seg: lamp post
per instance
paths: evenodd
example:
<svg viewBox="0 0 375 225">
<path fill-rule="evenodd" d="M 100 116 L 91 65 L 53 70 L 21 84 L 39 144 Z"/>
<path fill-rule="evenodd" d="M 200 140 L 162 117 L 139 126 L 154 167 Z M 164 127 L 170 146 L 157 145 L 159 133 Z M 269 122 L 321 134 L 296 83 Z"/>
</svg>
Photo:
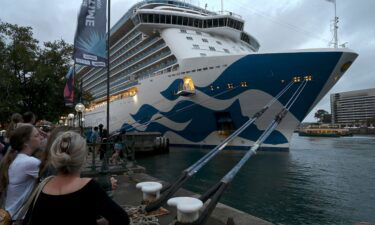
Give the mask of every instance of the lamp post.
<svg viewBox="0 0 375 225">
<path fill-rule="evenodd" d="M 85 108 L 85 107 L 82 103 L 78 103 L 75 107 L 75 109 L 78 114 L 78 125 L 80 128 L 82 132 L 82 113 L 84 112 Z"/>
<path fill-rule="evenodd" d="M 74 121 L 74 115 L 75 114 L 72 113 L 68 114 L 68 118 L 69 124 L 68 122 L 69 126 L 73 126 L 73 121 L 74 123 L 73 119 Z"/>
</svg>

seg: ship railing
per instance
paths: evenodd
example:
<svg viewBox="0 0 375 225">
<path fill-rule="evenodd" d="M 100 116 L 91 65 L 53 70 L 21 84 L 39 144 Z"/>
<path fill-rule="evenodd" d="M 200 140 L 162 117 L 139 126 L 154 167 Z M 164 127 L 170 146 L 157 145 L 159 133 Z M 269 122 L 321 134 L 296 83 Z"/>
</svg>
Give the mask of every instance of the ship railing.
<svg viewBox="0 0 375 225">
<path fill-rule="evenodd" d="M 141 60 L 146 58 L 149 56 L 146 54 L 143 55 L 146 56 L 142 58 L 137 61 L 125 61 L 120 67 L 116 66 L 118 68 L 116 68 L 110 71 L 114 74 L 112 74 L 109 76 L 113 79 L 115 78 L 113 77 L 118 77 L 120 76 L 118 72 L 120 71 L 123 72 L 125 71 L 124 75 L 131 74 L 135 69 L 131 70 L 133 69 L 127 70 L 138 63 L 137 62 L 141 61 Z M 94 80 L 89 83 L 96 82 L 86 87 L 88 89 L 94 88 L 96 85 L 100 83 L 106 79 L 107 78 L 103 76 L 101 76 L 105 74 L 105 72 L 98 76 L 99 79 Z M 149 50 L 151 51 L 157 51 L 166 47 L 166 44 L 164 43 L 157 46 L 152 49 Z M 167 54 L 171 53 L 170 52 L 170 50 L 168 50 L 169 53 L 165 53 Z M 143 66 L 146 63 L 142 63 Z"/>
<path fill-rule="evenodd" d="M 121 50 L 119 55 L 114 59 L 111 61 L 113 62 L 117 60 L 121 57 L 129 57 L 133 55 L 132 51 L 137 50 L 139 50 L 136 48 L 143 48 L 145 46 L 151 44 L 149 43 L 154 43 L 160 41 L 161 39 L 156 36 L 154 37 L 142 42 L 142 41 L 139 42 L 132 46 L 130 46 Z M 120 62 L 124 60 L 119 60 Z"/>
<path fill-rule="evenodd" d="M 230 11 L 225 10 L 223 11 L 218 11 L 217 13 L 220 15 L 227 15 L 237 18 L 242 19 L 242 16 L 238 14 L 234 13 Z"/>
<path fill-rule="evenodd" d="M 133 28 L 133 30 L 129 36 L 124 39 L 120 41 L 115 44 L 117 46 L 115 47 L 110 49 L 110 53 L 111 53 L 110 57 L 111 57 L 117 53 L 118 49 L 119 49 L 123 46 L 127 44 L 134 39 L 137 35 L 142 34 L 140 31 L 136 30 L 136 28 Z"/>
<path fill-rule="evenodd" d="M 152 48 L 147 50 L 147 51 L 142 53 L 135 56 L 135 53 L 134 55 L 119 63 L 115 66 L 114 65 L 113 70 L 110 71 L 113 73 L 115 73 L 123 68 L 127 68 L 133 65 L 138 64 L 136 63 L 146 58 L 152 54 L 147 54 L 149 53 L 156 52 L 167 45 L 164 42 Z M 115 77 L 115 75 L 110 76 L 113 77 Z"/>
</svg>

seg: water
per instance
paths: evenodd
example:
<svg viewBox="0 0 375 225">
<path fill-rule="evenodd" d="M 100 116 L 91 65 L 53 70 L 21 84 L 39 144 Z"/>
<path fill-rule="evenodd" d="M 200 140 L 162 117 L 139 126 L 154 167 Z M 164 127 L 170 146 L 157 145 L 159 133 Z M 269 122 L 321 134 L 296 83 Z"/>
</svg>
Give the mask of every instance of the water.
<svg viewBox="0 0 375 225">
<path fill-rule="evenodd" d="M 334 138 L 322 138 L 300 137 L 295 134 L 289 153 L 282 153 L 262 152 L 250 159 L 233 181 L 222 197 L 221 202 L 274 223 L 283 224 L 353 224 L 363 221 L 375 223 L 375 136 L 361 136 Z M 146 167 L 148 173 L 154 176 L 171 182 L 179 175 L 181 171 L 189 166 L 205 154 L 207 150 L 172 148 L 170 154 L 149 157 L 137 160 L 140 164 Z M 216 182 L 240 160 L 244 153 L 240 151 L 226 151 L 219 155 L 187 182 L 185 188 L 198 193 L 203 193 Z"/>
</svg>

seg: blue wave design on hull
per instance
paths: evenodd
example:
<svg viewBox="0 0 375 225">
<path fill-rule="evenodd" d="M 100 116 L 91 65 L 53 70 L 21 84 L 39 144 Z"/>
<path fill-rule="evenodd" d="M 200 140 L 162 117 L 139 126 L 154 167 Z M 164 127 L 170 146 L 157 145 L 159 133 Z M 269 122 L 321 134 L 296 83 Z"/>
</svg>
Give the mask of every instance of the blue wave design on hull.
<svg viewBox="0 0 375 225">
<path fill-rule="evenodd" d="M 160 112 L 160 114 L 173 121 L 179 123 L 184 123 L 192 120 L 183 131 L 179 131 L 171 129 L 155 121 L 150 123 L 147 127 L 145 131 L 149 132 L 156 131 L 164 135 L 168 131 L 172 131 L 190 141 L 195 142 L 201 142 L 211 133 L 216 130 L 216 125 L 215 112 L 221 112 L 209 109 L 200 105 L 193 106 L 194 114 L 187 110 L 177 114 L 173 113 L 194 103 L 190 101 L 183 101 L 168 112 Z M 237 119 L 234 121 L 235 129 L 238 128 L 250 118 L 242 115 L 239 101 L 237 99 L 232 105 L 222 111 L 229 112 L 233 118 Z M 251 140 L 255 140 L 260 136 L 263 131 L 259 130 L 255 125 L 252 125 L 241 133 L 240 137 Z M 286 143 L 287 139 L 278 131 L 274 131 L 265 143 L 268 144 L 279 144 Z M 152 112 L 157 111 L 154 107 L 147 105 L 144 109 L 148 109 Z M 140 113 L 145 111 L 144 110 L 134 115 L 132 115 L 135 120 L 142 116 Z M 124 124 L 123 129 L 135 128 L 128 124 Z"/>
<path fill-rule="evenodd" d="M 300 53 L 280 53 L 247 55 L 230 65 L 215 81 L 208 85 L 203 87 L 196 86 L 196 89 L 210 96 L 219 100 L 226 100 L 234 98 L 246 91 L 252 89 L 259 90 L 275 96 L 296 76 L 302 77 L 309 75 L 313 75 L 313 81 L 308 83 L 302 95 L 296 102 L 290 111 L 300 122 L 306 115 L 310 107 L 316 99 L 322 88 L 327 81 L 334 68 L 341 56 L 343 52 L 310 52 Z M 182 131 L 177 131 L 164 126 L 156 121 L 150 123 L 145 131 L 157 131 L 163 134 L 168 131 L 172 131 L 190 141 L 198 143 L 202 141 L 211 133 L 217 129 L 215 117 L 214 113 L 220 111 L 214 111 L 199 105 L 192 106 L 195 108 L 175 115 L 172 114 L 187 106 L 195 103 L 191 101 L 183 100 L 177 103 L 173 109 L 166 113 L 158 112 L 174 122 L 182 123 L 192 120 L 188 126 Z M 237 99 L 232 105 L 223 111 L 230 112 L 236 128 L 240 127 L 249 117 L 241 115 L 241 108 Z M 152 106 L 145 104 L 139 110 L 136 114 L 132 115 L 135 121 L 141 120 L 140 124 L 148 121 L 159 111 Z M 181 79 L 177 79 L 172 82 L 168 88 L 160 92 L 163 97 L 171 101 L 175 100 L 179 97 L 173 94 L 177 89 Z M 260 135 L 263 132 L 252 125 L 239 136 L 255 142 Z M 275 130 L 266 141 L 265 144 L 283 144 L 288 142 L 284 135 Z M 246 81 L 249 87 L 244 87 L 236 88 L 221 95 L 218 95 L 229 82 L 236 86 L 245 81 Z M 285 105 L 299 85 L 293 85 L 289 91 L 278 100 Z M 220 89 L 211 90 L 211 86 L 215 87 L 219 86 Z M 280 80 L 285 80 L 284 84 Z M 129 125 L 124 123 L 124 127 Z"/>
</svg>

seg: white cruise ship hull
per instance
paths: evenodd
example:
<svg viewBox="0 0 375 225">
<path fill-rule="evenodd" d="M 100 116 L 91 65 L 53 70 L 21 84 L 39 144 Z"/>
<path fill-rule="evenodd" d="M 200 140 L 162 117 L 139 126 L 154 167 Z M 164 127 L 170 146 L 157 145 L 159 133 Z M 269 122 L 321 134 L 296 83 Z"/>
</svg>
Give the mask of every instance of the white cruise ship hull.
<svg viewBox="0 0 375 225">
<path fill-rule="evenodd" d="M 110 105 L 110 133 L 118 130 L 137 131 L 156 131 L 169 138 L 170 144 L 182 146 L 211 147 L 215 146 L 226 138 L 227 133 L 223 134 L 221 124 L 231 124 L 230 130 L 236 130 L 274 97 L 290 82 L 297 77 L 302 80 L 307 76 L 311 76 L 312 80 L 308 82 L 305 88 L 282 122 L 264 143 L 261 148 L 271 150 L 288 150 L 293 131 L 312 109 L 340 78 L 357 56 L 357 54 L 347 49 L 315 49 L 276 53 L 256 53 L 245 55 L 238 55 L 186 58 L 179 62 L 179 70 L 139 80 L 137 85 L 138 91 L 136 95 L 132 97 L 112 101 Z M 297 82 L 254 123 L 229 144 L 227 148 L 234 149 L 246 149 L 254 143 L 290 98 L 301 83 Z M 106 124 L 106 104 L 85 113 L 85 126 L 97 127 L 99 123 Z M 195 94 L 183 96 L 177 94 L 179 85 L 185 77 L 191 77 L 195 85 Z"/>
</svg>

